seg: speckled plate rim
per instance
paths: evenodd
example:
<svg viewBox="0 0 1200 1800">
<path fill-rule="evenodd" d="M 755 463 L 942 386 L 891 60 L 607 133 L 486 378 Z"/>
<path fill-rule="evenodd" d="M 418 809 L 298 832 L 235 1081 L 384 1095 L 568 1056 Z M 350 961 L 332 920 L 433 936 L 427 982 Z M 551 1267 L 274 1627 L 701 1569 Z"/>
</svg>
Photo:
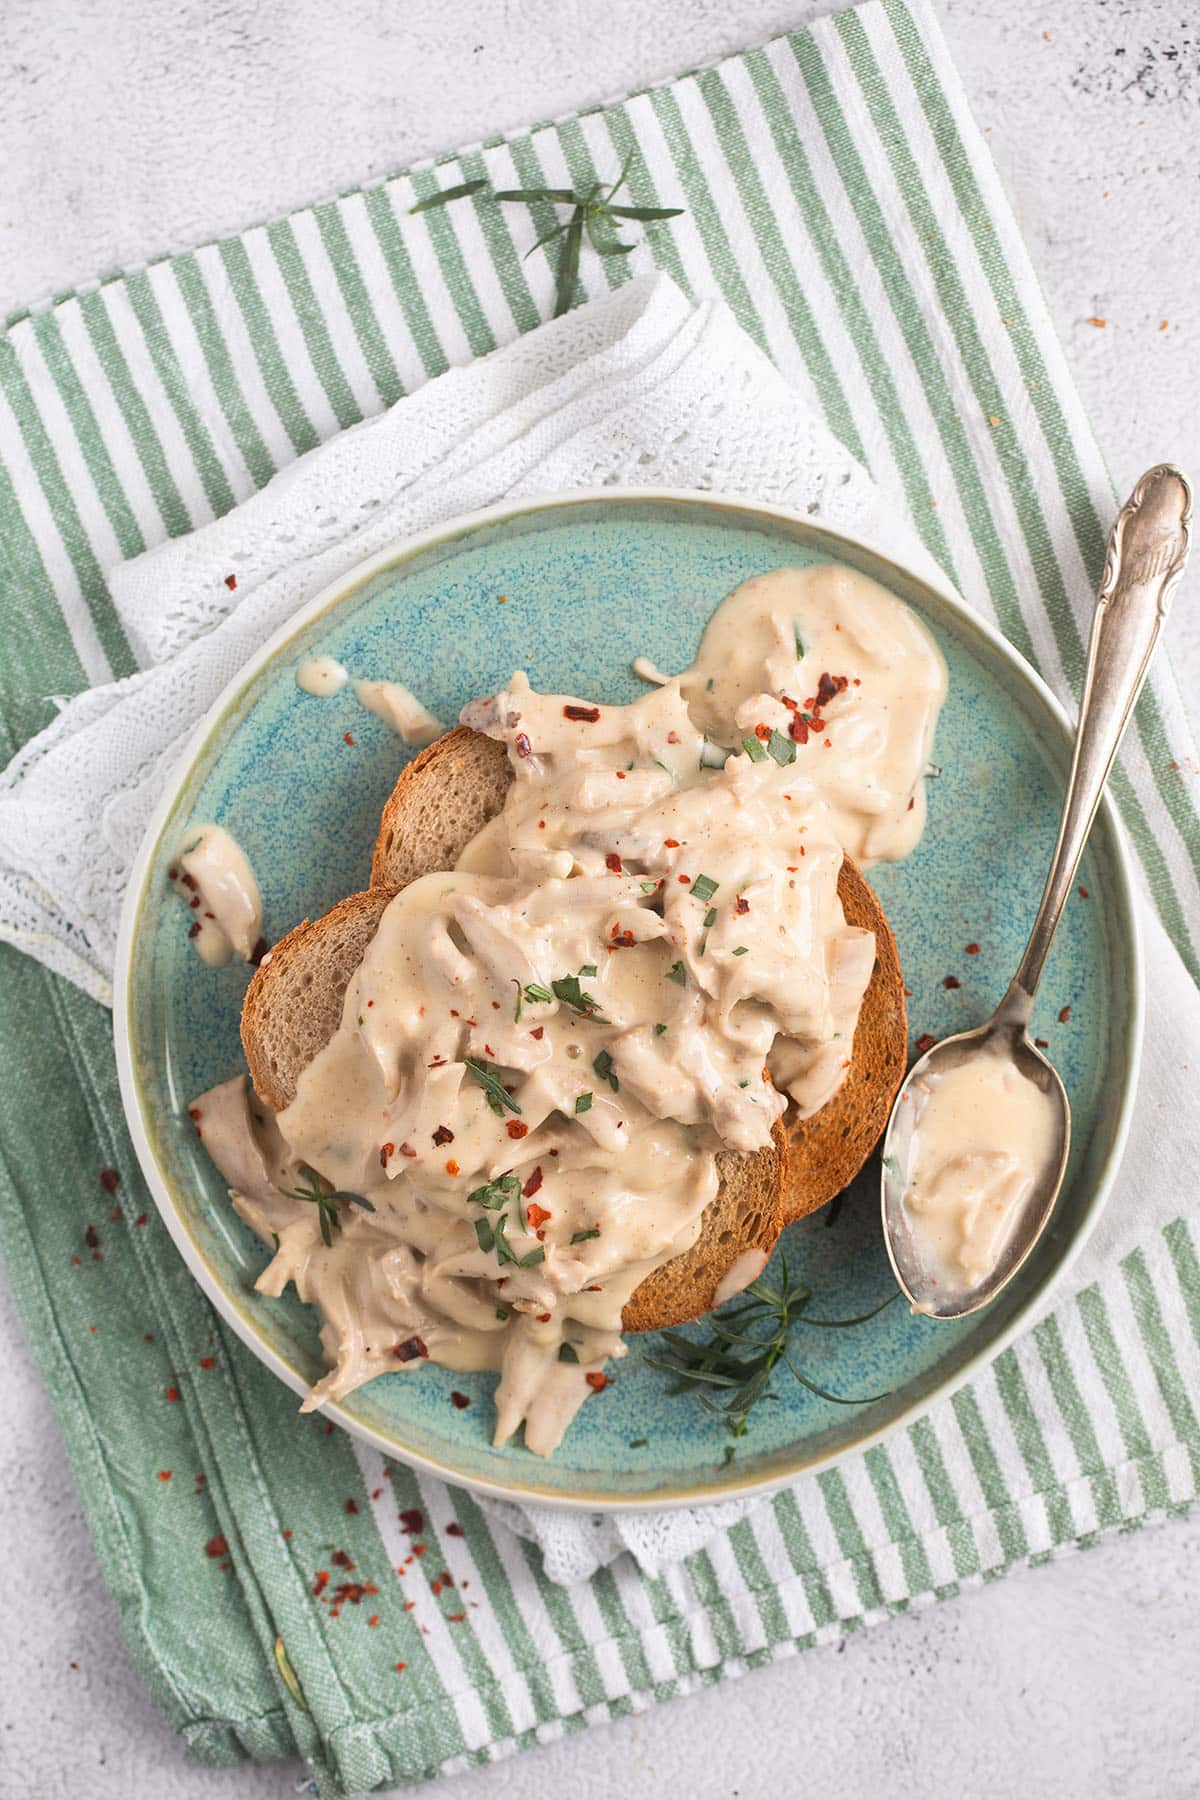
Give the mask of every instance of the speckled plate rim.
<svg viewBox="0 0 1200 1800">
<path fill-rule="evenodd" d="M 264 1338 L 250 1311 L 243 1311 L 210 1268 L 188 1228 L 153 1146 L 146 1118 L 149 1105 L 136 1071 L 131 1002 L 134 955 L 142 912 L 151 904 L 150 875 L 160 840 L 182 791 L 247 687 L 317 619 L 348 601 L 369 581 L 430 549 L 484 528 L 559 509 L 567 516 L 575 508 L 667 505 L 694 509 L 699 517 L 733 512 L 751 526 L 785 527 L 805 542 L 876 575 L 884 584 L 898 576 L 908 590 L 948 608 L 1038 698 L 1069 741 L 1074 727 L 1050 688 L 1001 633 L 960 598 L 951 586 L 889 558 L 869 542 L 788 510 L 730 494 L 679 489 L 613 487 L 553 493 L 471 511 L 405 539 L 361 563 L 317 593 L 274 633 L 217 698 L 190 735 L 172 780 L 150 820 L 131 871 L 121 913 L 114 969 L 114 1040 L 122 1102 L 136 1155 L 160 1215 L 191 1273 L 225 1322 L 274 1374 L 300 1396 L 310 1385 Z M 1066 1276 L 1094 1229 L 1121 1163 L 1136 1097 L 1145 1022 L 1143 952 L 1128 842 L 1108 792 L 1100 805 L 1113 842 L 1116 884 L 1112 914 L 1124 931 L 1123 951 L 1129 984 L 1120 1095 L 1111 1145 L 1076 1231 L 1055 1269 L 1034 1289 L 996 1336 L 893 1419 L 824 1456 L 805 1457 L 763 1476 L 711 1480 L 705 1488 L 666 1489 L 640 1500 L 581 1490 L 565 1496 L 524 1479 L 509 1482 L 470 1474 L 379 1432 L 332 1401 L 321 1408 L 323 1415 L 388 1456 L 480 1494 L 572 1511 L 631 1512 L 674 1509 L 776 1492 L 801 1475 L 818 1473 L 888 1437 L 964 1385 L 1025 1330 Z"/>
</svg>

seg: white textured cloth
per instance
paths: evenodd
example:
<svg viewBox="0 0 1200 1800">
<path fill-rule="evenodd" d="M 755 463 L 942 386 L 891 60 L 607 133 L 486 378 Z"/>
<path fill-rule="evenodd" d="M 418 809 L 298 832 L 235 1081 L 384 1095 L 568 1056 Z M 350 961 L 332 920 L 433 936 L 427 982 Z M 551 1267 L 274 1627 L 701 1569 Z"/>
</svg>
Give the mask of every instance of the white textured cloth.
<svg viewBox="0 0 1200 1800">
<path fill-rule="evenodd" d="M 193 726 L 254 652 L 314 592 L 406 534 L 507 497 L 613 484 L 708 489 L 753 495 L 863 537 L 941 585 L 945 581 L 908 524 L 717 301 L 692 306 L 667 277 L 653 275 L 530 333 L 484 359 L 445 374 L 380 416 L 339 435 L 295 463 L 226 517 L 111 571 L 113 600 L 144 668 L 139 674 L 72 699 L 10 766 L 0 787 L 0 932 L 101 999 L 109 999 L 117 920 L 131 862 L 152 809 Z M 1191 1180 L 1187 1049 L 1200 1042 L 1200 998 L 1161 927 L 1146 909 L 1151 1007 L 1156 1023 L 1120 1204 L 1111 1206 L 1076 1273 L 1076 1285 L 1093 1278 L 1138 1235 L 1174 1216 Z M 552 1579 L 575 1582 L 627 1549 L 650 1575 L 680 1559 L 761 1503 L 742 1501 L 705 1508 L 599 1517 L 487 1502 L 490 1514 L 541 1544 Z M 236 592 L 223 583 L 232 567 L 239 573 Z"/>
</svg>

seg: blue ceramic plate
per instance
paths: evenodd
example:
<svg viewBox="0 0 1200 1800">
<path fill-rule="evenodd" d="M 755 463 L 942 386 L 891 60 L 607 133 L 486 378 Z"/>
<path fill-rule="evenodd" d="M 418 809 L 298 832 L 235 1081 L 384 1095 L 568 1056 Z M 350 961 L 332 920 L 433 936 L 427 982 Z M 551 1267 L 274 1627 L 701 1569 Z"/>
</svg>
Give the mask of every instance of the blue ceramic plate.
<svg viewBox="0 0 1200 1800">
<path fill-rule="evenodd" d="M 911 1035 L 951 1033 L 981 1020 L 997 1001 L 1020 954 L 1056 832 L 1070 740 L 1060 709 L 1013 650 L 958 603 L 859 545 L 784 514 L 711 497 L 610 492 L 490 510 L 397 547 L 319 597 L 261 653 L 207 717 L 147 837 L 127 900 L 117 978 L 117 1037 L 124 1096 L 143 1166 L 167 1224 L 202 1287 L 248 1345 L 299 1392 L 320 1374 L 316 1316 L 292 1296 L 269 1301 L 251 1291 L 267 1252 L 236 1216 L 186 1117 L 187 1099 L 242 1067 L 238 1031 L 245 967 L 206 970 L 189 947 L 165 866 L 190 821 L 219 821 L 244 845 L 262 883 L 269 940 L 366 883 L 380 808 L 407 753 L 392 732 L 352 697 L 314 700 L 295 686 L 296 664 L 310 653 L 332 654 L 357 674 L 400 678 L 448 725 L 470 697 L 491 692 L 518 666 L 541 688 L 623 703 L 643 690 L 628 666 L 638 651 L 669 670 L 688 664 L 714 605 L 746 577 L 782 565 L 841 560 L 880 580 L 919 612 L 945 654 L 951 682 L 937 737 L 927 833 L 913 857 L 872 874 L 898 939 L 908 985 Z M 1055 944 L 1035 1022 L 1069 1090 L 1075 1125 L 1069 1171 L 1050 1231 L 996 1304 L 955 1325 L 913 1318 L 898 1303 L 853 1331 L 797 1330 L 797 1356 L 815 1383 L 840 1396 L 887 1394 L 869 1405 L 831 1405 L 785 1375 L 726 1465 L 726 1430 L 692 1395 L 674 1396 L 643 1356 L 654 1340 L 636 1338 L 611 1387 L 585 1407 L 553 1460 L 490 1445 L 492 1375 L 462 1376 L 432 1367 L 379 1378 L 327 1412 L 392 1455 L 478 1487 L 589 1508 L 689 1503 L 770 1485 L 863 1445 L 963 1379 L 979 1360 L 997 1354 L 1079 1248 L 1113 1179 L 1128 1119 L 1140 1039 L 1140 971 L 1126 858 L 1111 810 L 1102 806 L 1073 899 Z M 838 1206 L 786 1231 L 781 1248 L 815 1290 L 814 1314 L 830 1319 L 865 1313 L 894 1288 L 880 1232 L 876 1161 Z M 463 1412 L 449 1403 L 452 1386 L 475 1402 Z"/>
</svg>

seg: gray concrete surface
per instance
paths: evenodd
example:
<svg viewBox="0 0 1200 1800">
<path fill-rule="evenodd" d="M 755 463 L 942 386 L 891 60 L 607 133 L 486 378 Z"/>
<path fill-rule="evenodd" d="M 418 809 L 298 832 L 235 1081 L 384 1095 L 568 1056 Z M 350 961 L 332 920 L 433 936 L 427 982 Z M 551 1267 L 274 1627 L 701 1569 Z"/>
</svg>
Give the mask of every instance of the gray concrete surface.
<svg viewBox="0 0 1200 1800">
<path fill-rule="evenodd" d="M 345 0 L 259 4 L 241 0 L 5 0 L 0 19 L 0 312 L 115 268 L 216 235 L 490 132 L 577 108 L 789 28 L 827 8 L 810 0 L 522 0 Z M 1200 1615 L 1195 1604 L 1200 1518 L 1127 1537 L 646 1715 L 474 1774 L 438 1791 L 466 1800 L 568 1791 L 582 1800 L 777 1800 L 833 1794 L 863 1800 L 913 1786 L 979 1800 L 1184 1800 L 1200 1789 Z M 1086 402 L 1120 485 L 1164 455 L 1200 472 L 1195 394 L 1200 328 L 1195 246 L 1200 225 L 1200 16 L 1188 0 L 941 0 L 949 42 L 1011 194 Z M 283 1767 L 217 1773 L 190 1768 L 127 1662 L 51 1413 L 6 1297 L 0 1294 L 0 1533 L 10 1553 L 6 1603 L 0 1610 L 0 1796 L 5 1800 L 265 1800 L 294 1793 L 302 1771 Z M 1200 688 L 1200 589 L 1194 577 L 1172 621 L 1174 657 L 1188 695 Z"/>
</svg>

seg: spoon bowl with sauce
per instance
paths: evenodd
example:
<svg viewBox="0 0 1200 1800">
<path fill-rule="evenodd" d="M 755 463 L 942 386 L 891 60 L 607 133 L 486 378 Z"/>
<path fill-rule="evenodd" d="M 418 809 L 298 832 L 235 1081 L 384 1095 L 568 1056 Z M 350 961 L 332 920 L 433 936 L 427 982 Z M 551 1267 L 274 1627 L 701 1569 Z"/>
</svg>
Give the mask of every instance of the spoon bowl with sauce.
<svg viewBox="0 0 1200 1800">
<path fill-rule="evenodd" d="M 937 1319 L 960 1319 L 993 1300 L 1031 1254 L 1051 1218 L 1066 1171 L 1071 1139 L 1070 1104 L 1061 1078 L 1028 1035 L 1041 975 L 1117 751 L 1159 639 L 1189 551 L 1192 489 L 1180 471 L 1164 463 L 1144 474 L 1114 524 L 1093 617 L 1081 707 L 1060 830 L 1038 913 L 1017 973 L 995 1013 L 982 1026 L 939 1042 L 916 1062 L 898 1093 L 885 1137 L 881 1184 L 883 1233 L 896 1279 L 915 1312 Z"/>
</svg>

